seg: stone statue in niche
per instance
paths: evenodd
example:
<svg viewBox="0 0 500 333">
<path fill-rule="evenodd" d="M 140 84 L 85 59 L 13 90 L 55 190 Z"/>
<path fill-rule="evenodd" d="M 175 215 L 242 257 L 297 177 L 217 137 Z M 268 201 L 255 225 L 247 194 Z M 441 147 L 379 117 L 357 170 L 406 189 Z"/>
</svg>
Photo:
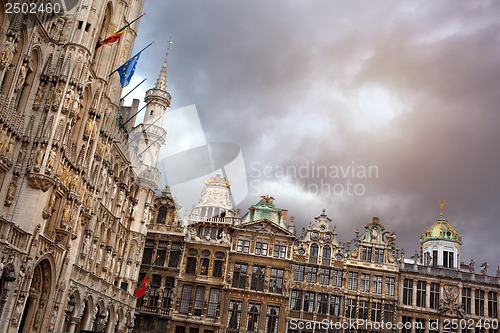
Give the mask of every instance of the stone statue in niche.
<svg viewBox="0 0 500 333">
<path fill-rule="evenodd" d="M 16 85 L 16 90 L 17 90 L 21 89 L 24 85 L 28 71 L 28 66 L 27 62 L 23 62 L 18 77 Z"/>
<path fill-rule="evenodd" d="M 9 36 L 11 37 L 8 37 L 4 46 L 1 54 L 0 55 L 0 61 L 5 65 L 3 66 L 8 67 L 11 63 L 12 62 L 15 51 L 15 45 L 13 37 Z"/>
<path fill-rule="evenodd" d="M 65 109 L 69 109 L 69 108 L 71 105 L 71 101 L 72 101 L 74 96 L 74 92 L 73 89 L 69 88 L 68 89 L 65 96 L 63 106 Z"/>
<path fill-rule="evenodd" d="M 34 100 L 34 104 L 36 105 L 40 104 L 43 94 L 44 86 L 45 88 L 45 83 L 42 81 L 39 86 Z"/>
<path fill-rule="evenodd" d="M 55 164 L 56 154 L 56 147 L 52 147 L 52 148 L 50 151 L 48 158 L 47 166 L 47 170 L 52 171 Z"/>
<path fill-rule="evenodd" d="M 42 144 L 40 149 L 37 154 L 36 157 L 35 169 L 37 169 L 39 170 L 43 160 L 43 158 L 45 154 L 46 149 L 46 145 L 44 144 Z"/>
</svg>

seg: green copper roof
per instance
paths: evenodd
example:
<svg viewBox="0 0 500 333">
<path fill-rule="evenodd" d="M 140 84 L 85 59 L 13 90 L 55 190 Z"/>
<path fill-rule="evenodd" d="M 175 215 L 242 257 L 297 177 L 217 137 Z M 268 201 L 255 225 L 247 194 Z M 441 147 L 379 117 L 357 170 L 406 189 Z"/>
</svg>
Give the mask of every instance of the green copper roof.
<svg viewBox="0 0 500 333">
<path fill-rule="evenodd" d="M 424 242 L 428 240 L 450 240 L 455 241 L 461 244 L 461 237 L 456 231 L 448 222 L 448 221 L 440 217 L 430 228 L 426 228 L 426 229 L 421 238 L 421 242 Z"/>
</svg>

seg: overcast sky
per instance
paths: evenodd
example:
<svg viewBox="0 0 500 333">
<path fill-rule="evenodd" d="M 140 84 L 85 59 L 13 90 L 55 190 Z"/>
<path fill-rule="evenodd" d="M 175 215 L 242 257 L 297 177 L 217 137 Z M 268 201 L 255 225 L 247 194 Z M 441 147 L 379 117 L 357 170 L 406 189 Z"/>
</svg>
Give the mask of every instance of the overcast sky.
<svg viewBox="0 0 500 333">
<path fill-rule="evenodd" d="M 295 215 L 298 232 L 325 209 L 334 222 L 343 241 L 353 238 L 356 228 L 362 229 L 375 215 L 387 229 L 397 233 L 396 243 L 408 256 L 418 249 L 421 233 L 439 217 L 438 199 L 446 199 L 445 216 L 463 237 L 462 260 L 489 261 L 491 275 L 500 261 L 499 223 L 500 117 L 500 3 L 495 1 L 442 1 L 438 2 L 364 1 L 159 1 L 147 0 L 135 47 L 136 51 L 154 39 L 158 42 L 142 55 L 131 87 L 145 77 L 149 78 L 134 97 L 141 98 L 146 89 L 153 85 L 164 60 L 168 37 L 175 39 L 168 60 L 168 90 L 172 96 L 172 110 L 195 103 L 207 142 L 224 141 L 239 144 L 246 166 L 249 194 L 246 200 L 238 205 L 244 211 L 264 194 L 273 195 L 276 205 Z M 313 167 L 334 170 L 356 170 L 355 174 L 312 175 Z M 372 173 L 358 173 L 371 167 Z M 183 144 L 166 140 L 168 145 Z M 302 174 L 292 174 L 302 167 Z M 348 195 L 347 181 L 352 185 Z M 203 184 L 194 194 L 198 196 Z"/>
</svg>

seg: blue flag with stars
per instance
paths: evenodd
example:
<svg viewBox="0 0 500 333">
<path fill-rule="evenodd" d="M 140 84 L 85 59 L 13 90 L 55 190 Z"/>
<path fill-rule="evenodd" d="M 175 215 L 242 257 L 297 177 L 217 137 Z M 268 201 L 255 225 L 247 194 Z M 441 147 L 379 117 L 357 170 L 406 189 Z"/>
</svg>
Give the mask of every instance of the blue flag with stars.
<svg viewBox="0 0 500 333">
<path fill-rule="evenodd" d="M 120 81 L 122 88 L 127 86 L 129 83 L 132 77 L 135 72 L 135 69 L 140 56 L 140 52 L 138 54 L 130 59 L 121 66 L 119 67 L 118 72 L 120 76 Z"/>
</svg>

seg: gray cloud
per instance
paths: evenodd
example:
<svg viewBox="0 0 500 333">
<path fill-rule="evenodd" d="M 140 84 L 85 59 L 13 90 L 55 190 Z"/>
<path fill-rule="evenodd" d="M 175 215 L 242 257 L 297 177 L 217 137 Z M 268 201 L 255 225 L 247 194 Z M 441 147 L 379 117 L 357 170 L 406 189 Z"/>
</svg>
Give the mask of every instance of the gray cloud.
<svg viewBox="0 0 500 333">
<path fill-rule="evenodd" d="M 343 240 L 352 238 L 356 228 L 362 229 L 372 216 L 379 216 L 387 228 L 397 232 L 397 244 L 411 254 L 417 248 L 420 235 L 439 215 L 438 199 L 447 199 L 446 216 L 463 236 L 462 258 L 490 262 L 490 268 L 497 265 L 500 245 L 494 238 L 499 233 L 497 196 L 500 164 L 498 120 L 500 68 L 499 2 L 462 2 L 444 1 L 430 5 L 419 2 L 380 1 L 375 4 L 344 1 L 331 2 L 275 1 L 269 3 L 210 1 L 157 2 L 146 1 L 147 16 L 141 21 L 136 48 L 152 39 L 158 43 L 141 57 L 137 74 L 149 77 L 146 86 L 153 84 L 164 58 L 163 50 L 170 35 L 174 38 L 168 69 L 168 89 L 173 97 L 173 108 L 196 104 L 208 141 L 229 141 L 240 145 L 252 180 L 251 164 L 299 167 L 308 161 L 327 166 L 374 165 L 379 169 L 379 178 L 352 179 L 365 185 L 366 192 L 362 197 L 308 194 L 302 191 L 300 185 L 314 183 L 319 179 L 267 179 L 270 183 L 279 184 L 287 191 L 275 196 L 277 204 L 296 216 L 299 227 L 304 226 L 325 208 L 336 224 Z M 240 208 L 245 209 L 258 200 L 258 196 L 249 196 Z"/>
</svg>

